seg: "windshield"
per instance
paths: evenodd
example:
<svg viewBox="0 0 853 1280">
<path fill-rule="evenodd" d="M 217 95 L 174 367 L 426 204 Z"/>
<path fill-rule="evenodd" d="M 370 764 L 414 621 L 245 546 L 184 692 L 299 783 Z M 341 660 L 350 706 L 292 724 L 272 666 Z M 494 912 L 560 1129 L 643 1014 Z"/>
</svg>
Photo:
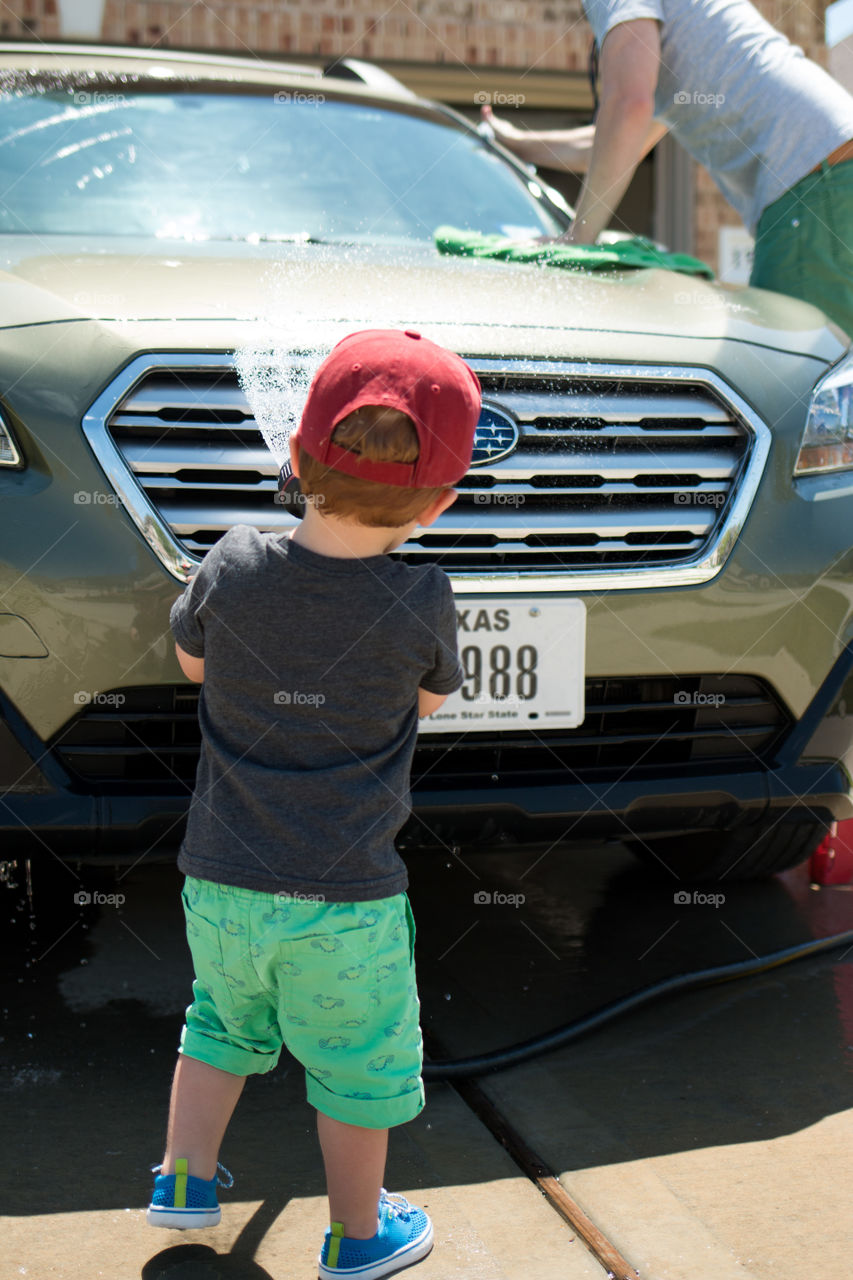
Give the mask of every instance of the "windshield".
<svg viewBox="0 0 853 1280">
<path fill-rule="evenodd" d="M 371 243 L 430 241 L 439 226 L 513 235 L 555 234 L 563 226 L 540 198 L 538 184 L 526 180 L 477 136 L 455 124 L 358 102 L 333 100 L 322 94 L 270 92 L 264 96 L 197 92 L 80 92 L 69 90 L 3 95 L 0 117 L 0 232 L 225 240 L 307 239 Z"/>
</svg>

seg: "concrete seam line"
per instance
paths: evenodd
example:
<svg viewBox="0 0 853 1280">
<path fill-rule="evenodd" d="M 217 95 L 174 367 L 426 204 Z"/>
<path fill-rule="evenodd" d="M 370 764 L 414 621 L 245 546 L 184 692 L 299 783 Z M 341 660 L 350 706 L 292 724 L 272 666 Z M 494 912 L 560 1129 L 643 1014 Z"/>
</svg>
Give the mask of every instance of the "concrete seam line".
<svg viewBox="0 0 853 1280">
<path fill-rule="evenodd" d="M 465 1104 L 492 1134 L 526 1176 L 537 1185 L 551 1206 L 573 1230 L 604 1269 L 616 1280 L 637 1280 L 640 1273 L 620 1253 L 563 1187 L 554 1172 L 517 1131 L 477 1084 L 467 1079 L 448 1081 Z M 440 1052 L 441 1048 L 432 1033 L 423 1033 L 430 1044 L 430 1051 Z"/>
<path fill-rule="evenodd" d="M 523 1172 L 538 1186 L 550 1204 L 576 1233 L 596 1259 L 615 1280 L 636 1280 L 640 1273 L 622 1255 L 567 1192 L 551 1169 L 510 1124 L 478 1086 L 469 1082 L 454 1082 L 453 1086 L 463 1100 L 496 1138 Z"/>
</svg>

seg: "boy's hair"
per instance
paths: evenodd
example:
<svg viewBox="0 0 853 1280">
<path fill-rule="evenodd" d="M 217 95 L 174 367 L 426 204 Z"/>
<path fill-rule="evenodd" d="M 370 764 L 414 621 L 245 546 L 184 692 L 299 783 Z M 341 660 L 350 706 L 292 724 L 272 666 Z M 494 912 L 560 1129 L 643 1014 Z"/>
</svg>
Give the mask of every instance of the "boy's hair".
<svg viewBox="0 0 853 1280">
<path fill-rule="evenodd" d="M 309 502 L 314 501 L 321 514 L 347 518 L 365 526 L 394 528 L 415 521 L 449 486 L 411 488 L 352 477 L 313 458 L 299 445 L 299 474 L 301 491 Z M 366 405 L 357 409 L 339 422 L 333 431 L 332 441 L 338 446 L 372 461 L 410 463 L 417 459 L 419 452 L 418 434 L 413 420 L 400 410 L 378 405 Z"/>
</svg>

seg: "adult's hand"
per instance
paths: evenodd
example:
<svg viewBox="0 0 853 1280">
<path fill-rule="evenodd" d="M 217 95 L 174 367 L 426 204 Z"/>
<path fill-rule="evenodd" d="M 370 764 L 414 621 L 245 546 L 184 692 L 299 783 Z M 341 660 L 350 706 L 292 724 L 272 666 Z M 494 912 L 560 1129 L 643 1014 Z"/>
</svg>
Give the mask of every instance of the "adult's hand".
<svg viewBox="0 0 853 1280">
<path fill-rule="evenodd" d="M 515 155 L 524 160 L 528 160 L 526 152 L 529 148 L 531 135 L 529 131 L 521 130 L 506 120 L 495 116 L 490 105 L 484 103 L 481 107 L 481 118 L 493 131 L 498 141 Z"/>
</svg>

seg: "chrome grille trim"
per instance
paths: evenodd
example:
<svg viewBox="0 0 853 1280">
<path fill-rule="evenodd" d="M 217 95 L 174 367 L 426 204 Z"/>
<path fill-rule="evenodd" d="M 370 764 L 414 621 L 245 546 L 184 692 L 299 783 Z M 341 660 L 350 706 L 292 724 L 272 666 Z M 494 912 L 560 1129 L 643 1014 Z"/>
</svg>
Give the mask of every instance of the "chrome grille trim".
<svg viewBox="0 0 853 1280">
<path fill-rule="evenodd" d="M 412 562 L 450 552 L 467 558 L 467 567 L 444 561 L 458 594 L 613 590 L 691 585 L 709 581 L 723 567 L 750 509 L 769 451 L 771 433 L 752 408 L 714 372 L 696 367 L 597 364 L 593 362 L 468 359 L 484 385 L 484 400 L 511 412 L 522 430 L 519 445 L 510 456 L 472 470 L 460 483 L 460 497 L 445 517 L 399 550 Z M 263 445 L 234 372 L 231 352 L 194 354 L 165 352 L 141 355 L 127 365 L 85 414 L 81 427 L 111 485 L 157 557 L 178 581 L 187 582 L 216 536 L 239 521 L 282 532 L 297 522 L 287 511 L 272 504 L 278 466 Z M 180 386 L 179 375 L 220 374 L 228 380 L 221 386 L 204 386 L 203 405 L 226 419 L 221 423 L 193 420 L 191 410 L 199 401 L 198 388 Z M 524 567 L 532 560 L 577 555 L 610 557 L 612 561 L 576 567 Z M 188 505 L 180 500 L 181 471 L 194 472 L 186 491 L 196 498 Z M 112 433 L 151 432 L 152 443 L 127 437 L 119 446 Z M 524 509 L 527 498 L 550 502 L 549 510 Z M 542 380 L 572 388 L 571 394 L 542 388 Z M 573 451 L 554 452 L 557 438 L 571 443 Z M 673 495 L 686 492 L 691 499 L 679 507 Z M 498 569 L 492 560 L 505 553 L 509 563 Z M 637 562 L 642 555 L 661 557 L 656 564 Z M 238 499 L 222 509 L 224 492 Z M 236 473 L 235 481 L 223 484 L 223 475 Z M 203 525 L 206 541 L 193 536 Z M 263 509 L 247 498 L 263 497 Z"/>
</svg>

